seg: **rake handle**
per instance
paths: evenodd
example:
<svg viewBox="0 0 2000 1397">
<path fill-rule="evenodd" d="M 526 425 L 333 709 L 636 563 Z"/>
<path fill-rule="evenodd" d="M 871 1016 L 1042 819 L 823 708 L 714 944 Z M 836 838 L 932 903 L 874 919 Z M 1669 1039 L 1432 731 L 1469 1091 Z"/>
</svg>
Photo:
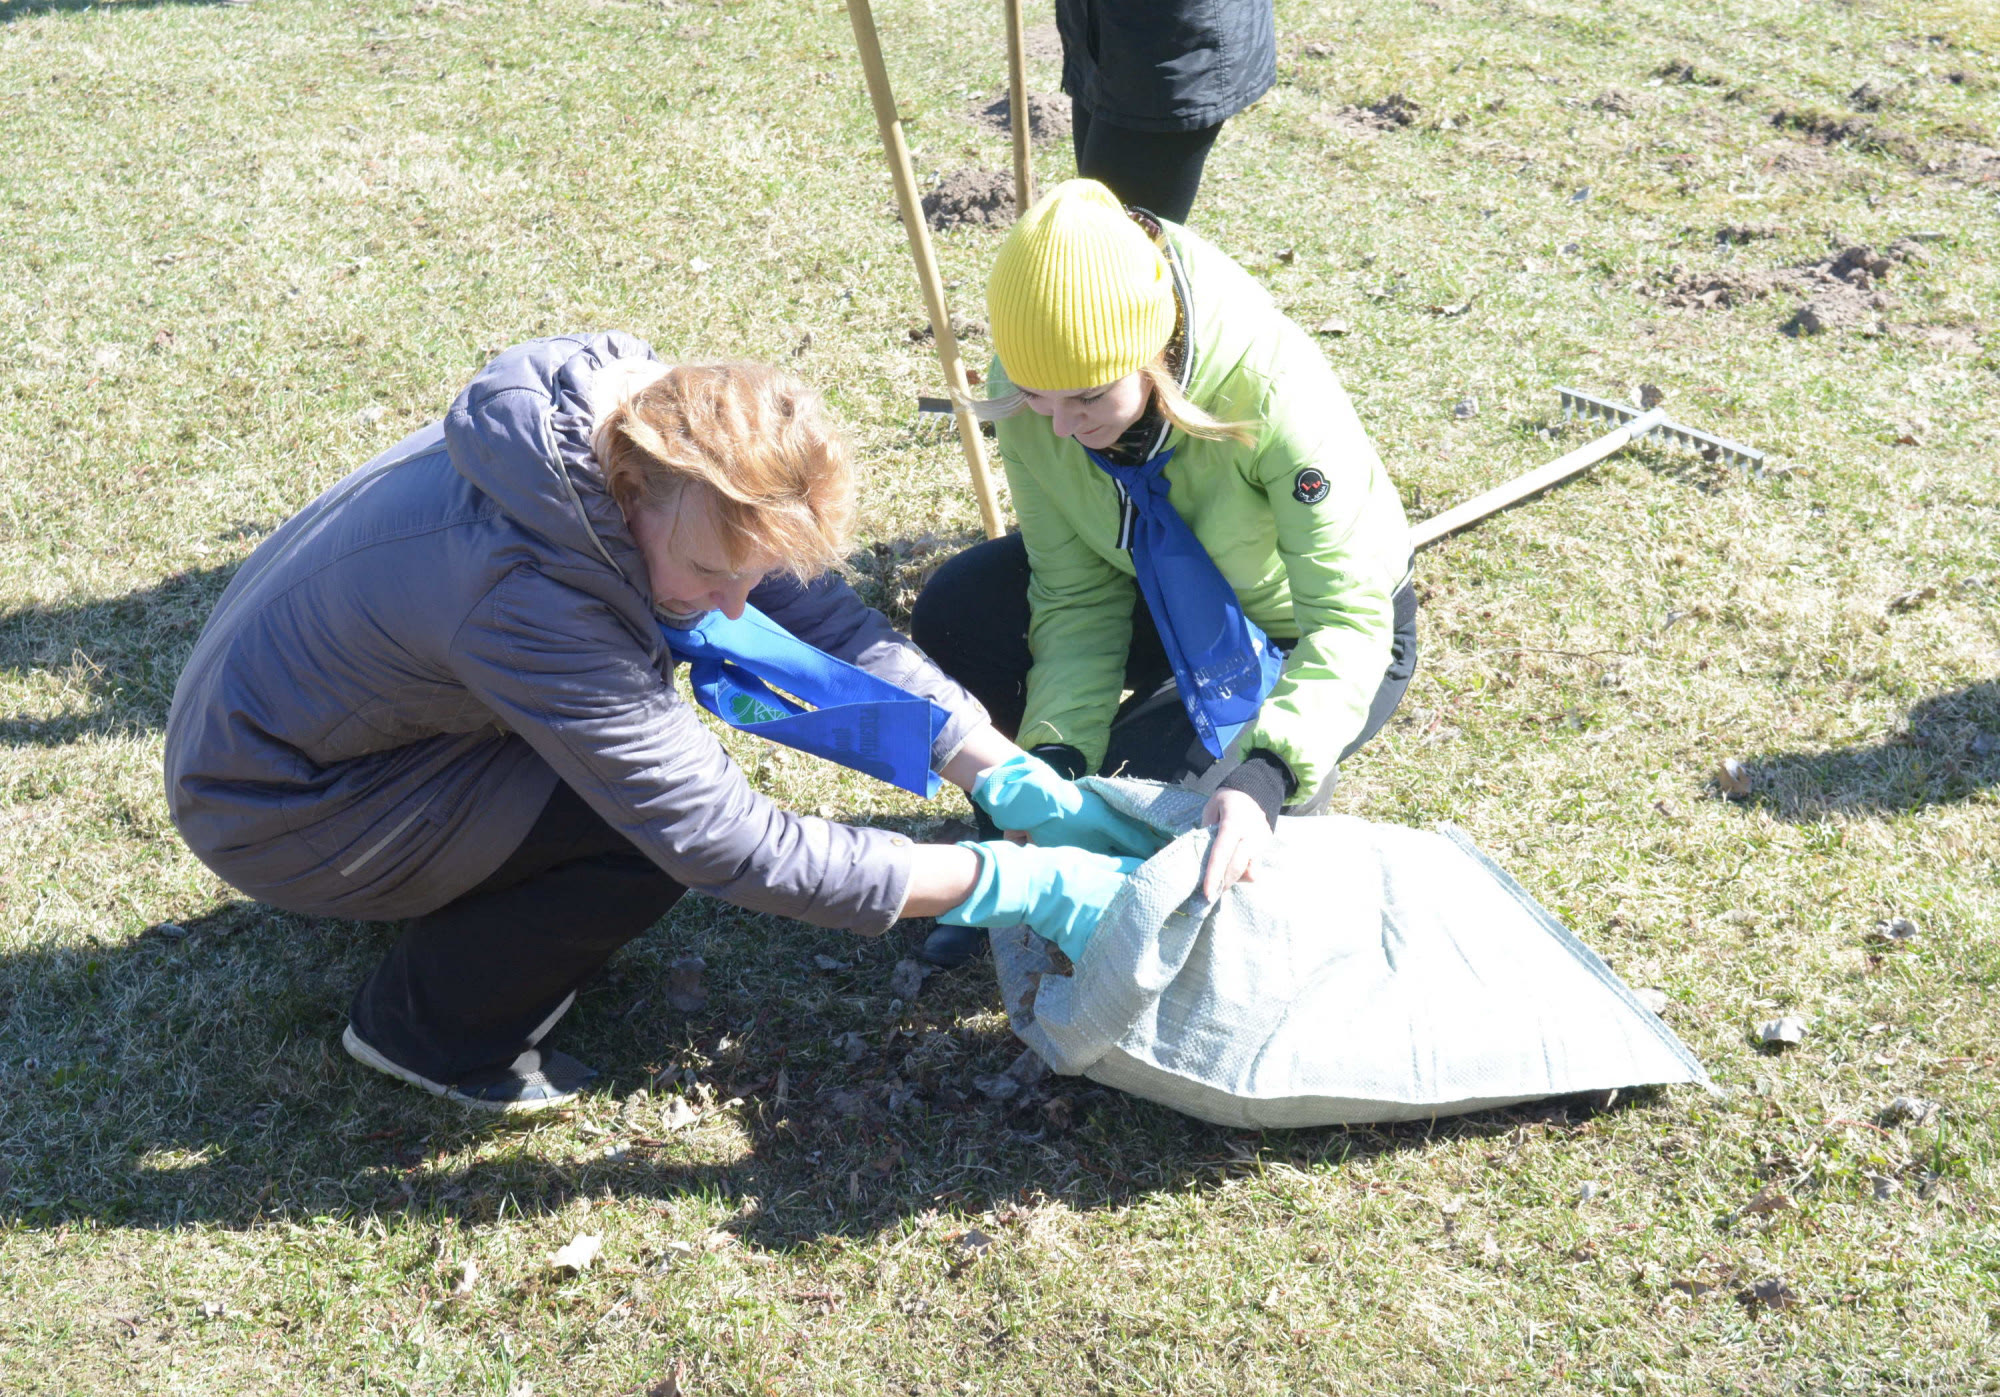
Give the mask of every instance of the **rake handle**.
<svg viewBox="0 0 2000 1397">
<path fill-rule="evenodd" d="M 890 163 L 892 178 L 945 379 L 953 399 L 953 411 L 987 539 L 1000 538 L 1005 530 L 978 423 L 967 405 L 969 388 L 919 198 L 914 173 L 894 101 L 869 0 L 848 0 L 847 6 L 883 147 Z"/>
<path fill-rule="evenodd" d="M 1665 419 L 1664 409 L 1653 409 L 1558 459 L 1481 494 L 1417 525 L 1411 531 L 1413 550 L 1423 550 L 1445 537 L 1582 473 L 1652 429 Z"/>
</svg>

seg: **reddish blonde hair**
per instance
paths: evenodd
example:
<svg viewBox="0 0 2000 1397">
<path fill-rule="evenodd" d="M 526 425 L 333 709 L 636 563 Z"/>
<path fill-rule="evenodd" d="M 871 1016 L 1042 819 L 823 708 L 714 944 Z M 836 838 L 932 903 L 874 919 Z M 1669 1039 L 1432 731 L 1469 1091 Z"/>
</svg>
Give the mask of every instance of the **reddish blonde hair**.
<svg viewBox="0 0 2000 1397">
<path fill-rule="evenodd" d="M 803 580 L 824 572 L 844 558 L 854 515 L 856 487 L 850 451 L 819 394 L 791 375 L 754 361 L 673 366 L 606 412 L 596 428 L 593 445 L 611 495 L 625 513 L 668 506 L 692 486 L 706 491 L 730 567 L 739 568 L 759 552 L 776 557 L 782 569 Z"/>
</svg>

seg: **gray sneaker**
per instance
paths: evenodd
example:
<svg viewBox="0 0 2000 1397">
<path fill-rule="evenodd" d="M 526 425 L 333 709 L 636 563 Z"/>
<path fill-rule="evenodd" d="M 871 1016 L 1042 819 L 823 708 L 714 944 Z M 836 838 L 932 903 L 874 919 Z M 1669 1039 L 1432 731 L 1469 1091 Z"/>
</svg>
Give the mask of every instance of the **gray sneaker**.
<svg viewBox="0 0 2000 1397">
<path fill-rule="evenodd" d="M 452 1083 L 437 1082 L 390 1060 L 361 1038 L 351 1023 L 343 1031 L 342 1044 L 348 1054 L 363 1065 L 470 1108 L 494 1112 L 530 1112 L 568 1104 L 598 1075 L 596 1070 L 561 1052 L 532 1046 L 501 1068 L 480 1069 Z"/>
</svg>

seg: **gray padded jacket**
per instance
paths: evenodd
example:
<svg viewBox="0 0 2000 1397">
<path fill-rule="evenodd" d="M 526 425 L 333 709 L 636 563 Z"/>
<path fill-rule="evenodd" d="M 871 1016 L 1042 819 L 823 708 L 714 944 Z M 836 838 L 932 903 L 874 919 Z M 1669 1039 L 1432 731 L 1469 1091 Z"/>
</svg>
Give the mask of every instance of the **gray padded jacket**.
<svg viewBox="0 0 2000 1397">
<path fill-rule="evenodd" d="M 478 884 L 518 845 L 560 778 L 669 874 L 687 886 L 749 908 L 832 927 L 879 933 L 898 916 L 910 880 L 910 843 L 902 835 L 790 814 L 753 790 L 670 680 L 671 662 L 654 622 L 645 564 L 588 446 L 613 362 L 654 356 L 641 341 L 619 333 L 532 341 L 498 355 L 456 400 L 443 423 L 423 428 L 347 476 L 261 543 L 229 584 L 177 684 L 165 741 L 170 815 L 193 851 L 222 878 L 256 899 L 303 913 L 364 919 L 402 918 L 437 908 Z M 749 599 L 801 639 L 937 701 L 952 714 L 931 755 L 941 767 L 986 714 L 842 582 L 830 575 L 808 585 L 782 579 L 761 583 Z"/>
</svg>

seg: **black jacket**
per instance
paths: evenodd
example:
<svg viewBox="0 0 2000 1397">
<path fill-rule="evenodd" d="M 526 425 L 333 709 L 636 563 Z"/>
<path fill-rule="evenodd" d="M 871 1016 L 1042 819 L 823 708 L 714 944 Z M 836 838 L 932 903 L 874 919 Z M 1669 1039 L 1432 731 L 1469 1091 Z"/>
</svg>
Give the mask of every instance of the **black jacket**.
<svg viewBox="0 0 2000 1397">
<path fill-rule="evenodd" d="M 1063 89 L 1093 117 L 1134 131 L 1184 131 L 1215 125 L 1250 105 L 1268 90 L 1276 77 L 1275 25 L 1272 0 L 1056 0 L 1056 17 L 1064 48 Z"/>
</svg>

